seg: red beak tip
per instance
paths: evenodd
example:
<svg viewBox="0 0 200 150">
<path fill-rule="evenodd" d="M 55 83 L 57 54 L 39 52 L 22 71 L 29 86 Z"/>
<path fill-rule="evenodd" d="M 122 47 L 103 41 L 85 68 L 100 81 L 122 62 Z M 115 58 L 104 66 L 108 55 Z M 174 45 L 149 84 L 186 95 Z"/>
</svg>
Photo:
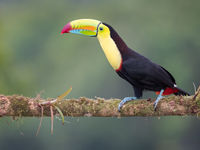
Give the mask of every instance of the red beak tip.
<svg viewBox="0 0 200 150">
<path fill-rule="evenodd" d="M 61 32 L 61 35 L 65 33 L 69 33 L 69 32 L 72 28 L 69 22 L 68 24 L 66 24 L 63 28 Z"/>
</svg>

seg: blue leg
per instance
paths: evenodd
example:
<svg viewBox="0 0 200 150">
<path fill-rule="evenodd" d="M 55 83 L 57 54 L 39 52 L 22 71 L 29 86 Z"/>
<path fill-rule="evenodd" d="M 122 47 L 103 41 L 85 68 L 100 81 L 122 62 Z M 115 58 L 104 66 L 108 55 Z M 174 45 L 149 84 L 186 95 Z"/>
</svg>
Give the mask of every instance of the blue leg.
<svg viewBox="0 0 200 150">
<path fill-rule="evenodd" d="M 136 100 L 138 98 L 136 97 L 126 97 L 119 103 L 118 108 L 119 113 L 121 108 L 126 102 L 133 100 Z"/>
<path fill-rule="evenodd" d="M 162 95 L 164 91 L 163 88 L 160 92 L 160 93 L 154 103 L 154 110 L 156 110 L 157 105 L 161 98 L 162 100 L 163 96 Z"/>
</svg>

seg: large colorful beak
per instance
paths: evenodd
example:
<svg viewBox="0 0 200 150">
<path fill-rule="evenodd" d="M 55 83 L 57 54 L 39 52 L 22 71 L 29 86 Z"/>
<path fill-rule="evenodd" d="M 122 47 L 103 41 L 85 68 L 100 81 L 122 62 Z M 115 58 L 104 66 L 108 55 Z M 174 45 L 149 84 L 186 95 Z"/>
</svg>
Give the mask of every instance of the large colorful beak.
<svg viewBox="0 0 200 150">
<path fill-rule="evenodd" d="M 72 33 L 76 34 L 85 35 L 93 37 L 93 36 L 97 36 L 98 27 L 101 23 L 100 21 L 91 19 L 78 19 L 80 20 L 75 20 L 68 23 L 64 26 L 61 32 L 61 34 L 68 33 Z"/>
</svg>

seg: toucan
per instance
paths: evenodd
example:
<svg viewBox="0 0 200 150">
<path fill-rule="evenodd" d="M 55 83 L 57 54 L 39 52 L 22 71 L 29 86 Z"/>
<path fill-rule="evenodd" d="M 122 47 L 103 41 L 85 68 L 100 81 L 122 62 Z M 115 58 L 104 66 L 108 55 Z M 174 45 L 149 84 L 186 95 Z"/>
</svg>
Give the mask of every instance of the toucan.
<svg viewBox="0 0 200 150">
<path fill-rule="evenodd" d="M 97 20 L 91 19 L 80 19 L 69 22 L 62 28 L 61 34 L 67 33 L 71 33 L 89 36 L 92 37 L 97 37 L 97 38 L 108 61 L 112 67 L 120 77 L 127 81 L 131 84 L 134 90 L 135 97 L 126 97 L 119 103 L 118 107 L 118 111 L 120 111 L 122 106 L 129 101 L 138 99 L 142 97 L 144 90 L 155 91 L 158 96 L 154 103 L 154 109 L 155 109 L 160 99 L 162 99 L 164 95 L 168 95 L 172 94 L 179 95 L 188 95 L 190 94 L 181 89 L 177 87 L 174 77 L 163 67 L 155 63 L 133 50 L 129 48 L 116 31 L 109 25 L 103 22 Z"/>
</svg>

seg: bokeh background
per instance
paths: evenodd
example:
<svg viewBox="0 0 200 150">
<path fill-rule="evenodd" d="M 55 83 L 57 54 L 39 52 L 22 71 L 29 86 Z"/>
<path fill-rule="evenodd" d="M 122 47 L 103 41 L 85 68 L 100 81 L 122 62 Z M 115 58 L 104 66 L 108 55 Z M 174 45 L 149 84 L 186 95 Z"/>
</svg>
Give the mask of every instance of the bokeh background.
<svg viewBox="0 0 200 150">
<path fill-rule="evenodd" d="M 176 79 L 179 86 L 192 94 L 194 93 L 193 81 L 197 87 L 200 83 L 200 71 L 199 67 L 200 57 L 200 1 L 198 0 L 124 0 L 61 0 L 57 1 L 51 0 L 0 0 L 0 93 L 8 95 L 17 94 L 21 94 L 33 97 L 40 93 L 42 98 L 56 97 L 65 91 L 72 85 L 73 89 L 68 98 L 77 98 L 83 96 L 94 98 L 95 96 L 109 98 L 120 98 L 133 95 L 133 91 L 131 86 L 117 76 L 107 61 L 96 38 L 84 37 L 73 35 L 60 35 L 61 28 L 68 22 L 75 19 L 86 18 L 98 19 L 109 24 L 114 27 L 129 46 L 133 49 L 161 65 L 171 72 Z M 200 145 L 200 120 L 196 117 L 166 117 L 142 118 L 138 117 L 120 118 L 89 118 L 85 117 L 77 118 L 66 117 L 66 123 L 63 127 L 59 119 L 55 119 L 54 135 L 50 136 L 50 118 L 45 118 L 39 136 L 35 136 L 39 122 L 39 118 L 20 118 L 18 121 L 11 118 L 0 118 L 0 149 L 3 150 L 13 149 L 17 150 L 26 149 L 33 150 L 54 149 L 85 150 L 96 149 L 94 150 L 111 149 L 119 150 L 124 149 L 138 149 L 161 150 L 174 149 L 178 150 L 195 149 L 199 149 Z M 145 97 L 156 96 L 150 92 L 146 92 Z"/>
</svg>

